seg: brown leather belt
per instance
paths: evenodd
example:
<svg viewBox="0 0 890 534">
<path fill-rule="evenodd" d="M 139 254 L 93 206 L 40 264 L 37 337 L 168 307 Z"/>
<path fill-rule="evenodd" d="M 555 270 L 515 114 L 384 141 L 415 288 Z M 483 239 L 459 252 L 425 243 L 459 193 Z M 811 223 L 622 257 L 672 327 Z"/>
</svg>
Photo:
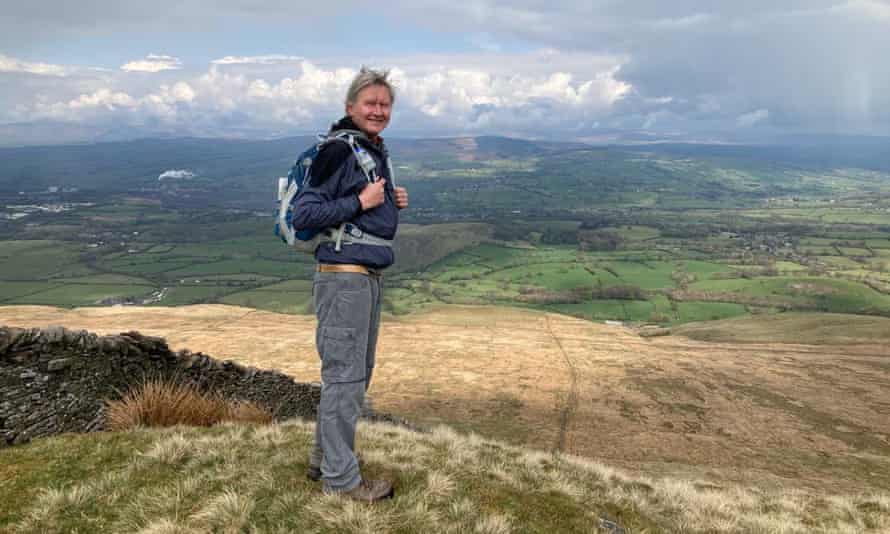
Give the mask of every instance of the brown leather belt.
<svg viewBox="0 0 890 534">
<path fill-rule="evenodd" d="M 366 275 L 377 274 L 370 271 L 366 266 L 355 264 L 317 264 L 317 272 L 341 272 L 358 273 Z"/>
</svg>

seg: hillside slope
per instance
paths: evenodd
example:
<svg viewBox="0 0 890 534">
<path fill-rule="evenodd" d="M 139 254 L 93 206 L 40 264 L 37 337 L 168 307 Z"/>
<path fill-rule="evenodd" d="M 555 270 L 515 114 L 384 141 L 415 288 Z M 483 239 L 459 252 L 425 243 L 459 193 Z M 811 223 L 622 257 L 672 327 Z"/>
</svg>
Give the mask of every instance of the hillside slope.
<svg viewBox="0 0 890 534">
<path fill-rule="evenodd" d="M 222 425 L 209 429 L 175 428 L 53 437 L 0 451 L 0 484 L 4 497 L 0 509 L 0 529 L 20 533 L 55 532 L 125 532 L 160 533 L 237 532 L 274 533 L 296 532 L 389 533 L 471 532 L 493 534 L 516 532 L 678 532 L 823 533 L 886 532 L 890 525 L 890 497 L 886 494 L 822 497 L 800 492 L 775 492 L 709 483 L 632 477 L 597 463 L 576 457 L 536 452 L 473 436 L 464 437 L 443 426 L 424 434 L 382 424 L 364 424 L 359 427 L 358 448 L 370 477 L 387 476 L 395 481 L 396 498 L 372 507 L 321 494 L 320 487 L 303 476 L 312 436 L 312 425 L 295 420 L 281 425 L 259 426 Z"/>
<path fill-rule="evenodd" d="M 557 451 L 596 459 L 647 475 L 689 477 L 771 486 L 818 489 L 830 486 L 842 491 L 890 488 L 890 351 L 883 345 L 822 346 L 768 343 L 708 343 L 677 336 L 643 339 L 632 330 L 587 322 L 560 315 L 494 307 L 445 307 L 431 312 L 383 322 L 377 368 L 371 390 L 375 408 L 426 426 L 440 423 L 547 452 Z M 318 358 L 314 345 L 314 319 L 216 305 L 179 308 L 86 308 L 69 310 L 41 307 L 0 307 L 0 322 L 14 326 L 58 325 L 104 333 L 132 330 L 167 338 L 172 350 L 187 348 L 261 368 L 275 368 L 303 382 L 318 381 Z"/>
</svg>

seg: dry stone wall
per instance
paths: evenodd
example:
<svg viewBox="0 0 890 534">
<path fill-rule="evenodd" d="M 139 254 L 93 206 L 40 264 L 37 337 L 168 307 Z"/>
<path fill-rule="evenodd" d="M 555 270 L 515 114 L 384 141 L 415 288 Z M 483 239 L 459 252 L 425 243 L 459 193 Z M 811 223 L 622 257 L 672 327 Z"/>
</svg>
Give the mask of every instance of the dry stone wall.
<svg viewBox="0 0 890 534">
<path fill-rule="evenodd" d="M 104 402 L 109 399 L 117 399 L 147 378 L 179 379 L 197 384 L 202 390 L 218 392 L 227 398 L 252 401 L 270 408 L 278 420 L 298 416 L 314 419 L 320 393 L 319 385 L 294 382 L 292 378 L 279 372 L 242 366 L 232 361 L 220 361 L 203 354 L 186 351 L 172 352 L 162 338 L 144 336 L 135 331 L 107 336 L 55 327 L 44 329 L 25 329 L 0 327 L 0 446 L 25 442 L 36 437 L 66 432 L 87 432 L 104 429 Z"/>
</svg>

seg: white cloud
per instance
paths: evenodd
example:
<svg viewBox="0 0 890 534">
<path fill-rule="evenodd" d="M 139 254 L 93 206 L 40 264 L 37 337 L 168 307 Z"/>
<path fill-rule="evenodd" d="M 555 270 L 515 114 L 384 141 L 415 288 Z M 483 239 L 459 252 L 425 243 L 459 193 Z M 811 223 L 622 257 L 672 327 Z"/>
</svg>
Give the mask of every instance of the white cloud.
<svg viewBox="0 0 890 534">
<path fill-rule="evenodd" d="M 62 66 L 44 63 L 34 63 L 21 61 L 15 58 L 0 54 L 0 72 L 15 72 L 54 76 L 63 76 L 67 75 L 70 69 Z"/>
<path fill-rule="evenodd" d="M 25 112 L 29 119 L 54 119 L 70 121 L 89 121 L 101 118 L 116 119 L 128 123 L 139 123 L 148 118 L 158 119 L 172 124 L 179 120 L 186 120 L 187 116 L 179 117 L 181 111 L 186 110 L 197 97 L 195 90 L 187 82 L 177 82 L 172 85 L 161 84 L 156 91 L 137 96 L 105 87 L 89 93 L 84 93 L 66 101 L 49 102 L 39 98 L 32 108 L 30 114 Z M 20 117 L 24 112 L 20 109 L 17 111 Z"/>
<path fill-rule="evenodd" d="M 885 22 L 890 22 L 890 4 L 884 2 L 873 0 L 851 0 L 837 8 L 857 12 L 874 20 Z"/>
<path fill-rule="evenodd" d="M 73 100 L 68 103 L 68 107 L 73 110 L 84 108 L 96 108 L 101 107 L 111 111 L 117 108 L 126 108 L 133 107 L 136 102 L 130 95 L 122 92 L 115 92 L 107 88 L 105 88 L 88 95 L 84 94 Z"/>
<path fill-rule="evenodd" d="M 516 69 L 511 73 L 494 73 L 482 67 L 475 66 L 466 68 L 456 68 L 419 75 L 400 69 L 393 70 L 400 97 L 409 114 L 424 116 L 429 126 L 444 127 L 451 131 L 472 131 L 520 128 L 535 131 L 548 128 L 562 129 L 569 128 L 579 120 L 591 122 L 604 115 L 608 115 L 615 104 L 631 91 L 630 85 L 614 79 L 617 66 L 592 73 L 579 74 L 563 71 L 522 73 L 522 69 Z M 522 58 L 502 56 L 501 60 L 513 65 L 521 64 Z"/>
<path fill-rule="evenodd" d="M 357 71 L 346 68 L 341 68 L 330 70 L 325 70 L 308 61 L 302 60 L 299 65 L 300 71 L 299 76 L 285 78 L 274 84 L 269 83 L 262 79 L 253 80 L 247 87 L 247 96 L 260 99 L 269 99 L 302 103 L 327 104 L 342 101 L 349 84 Z"/>
<path fill-rule="evenodd" d="M 197 175 L 191 171 L 182 169 L 172 169 L 162 172 L 158 177 L 159 181 L 166 179 L 191 179 Z"/>
<path fill-rule="evenodd" d="M 758 110 L 743 114 L 737 117 L 736 122 L 738 126 L 745 127 L 750 127 L 769 118 L 769 111 L 766 109 L 758 109 Z"/>
<path fill-rule="evenodd" d="M 190 102 L 195 99 L 196 94 L 189 84 L 182 82 L 178 82 L 168 91 L 174 101 L 179 102 Z M 166 86 L 162 86 L 164 89 Z"/>
<path fill-rule="evenodd" d="M 581 58 L 543 50 L 525 54 L 476 54 L 448 60 L 459 65 L 452 68 L 432 67 L 426 58 L 391 62 L 402 66 L 390 71 L 397 95 L 393 126 L 415 133 L 423 131 L 439 135 L 484 132 L 540 135 L 545 130 L 571 130 L 606 119 L 632 90 L 629 84 L 616 79 L 621 60 L 614 58 Z M 183 71 L 176 79 L 150 88 L 144 80 L 118 75 L 112 84 L 56 101 L 46 95 L 15 111 L 17 119 L 53 119 L 84 122 L 99 121 L 130 125 L 136 130 L 149 123 L 185 135 L 230 135 L 234 128 L 274 134 L 320 131 L 343 113 L 343 100 L 349 84 L 358 71 L 353 67 L 324 66 L 302 59 L 282 73 L 279 63 L 262 68 L 262 61 L 216 60 L 202 75 Z"/>
<path fill-rule="evenodd" d="M 293 56 L 272 54 L 274 55 L 246 56 L 226 56 L 212 61 L 211 63 L 217 65 L 243 65 L 247 64 L 264 65 L 302 61 L 304 59 L 299 56 Z"/>
<path fill-rule="evenodd" d="M 643 25 L 656 29 L 685 30 L 690 28 L 707 24 L 713 21 L 715 17 L 713 15 L 704 13 L 697 13 L 692 15 L 684 16 L 673 18 L 663 18 L 652 21 L 648 21 Z"/>
<path fill-rule="evenodd" d="M 131 61 L 121 66 L 120 69 L 129 72 L 147 72 L 154 73 L 169 70 L 176 70 L 181 69 L 182 65 L 181 61 L 175 57 L 163 55 L 150 54 L 144 59 Z"/>
<path fill-rule="evenodd" d="M 181 119 L 186 121 L 187 117 L 179 117 L 181 107 L 186 107 L 196 99 L 196 93 L 187 82 L 177 82 L 172 87 L 165 84 L 160 85 L 158 92 L 148 94 L 141 98 L 139 102 L 140 111 L 154 118 L 170 123 L 174 123 Z"/>
</svg>

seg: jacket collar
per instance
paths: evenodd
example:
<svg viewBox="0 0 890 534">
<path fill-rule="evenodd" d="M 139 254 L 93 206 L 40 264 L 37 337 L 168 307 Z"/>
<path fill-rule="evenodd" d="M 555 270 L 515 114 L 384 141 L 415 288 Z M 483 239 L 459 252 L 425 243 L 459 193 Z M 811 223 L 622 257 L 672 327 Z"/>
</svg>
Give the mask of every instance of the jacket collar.
<svg viewBox="0 0 890 534">
<path fill-rule="evenodd" d="M 349 116 L 347 115 L 332 124 L 329 133 L 346 130 L 350 131 L 362 144 L 374 149 L 385 152 L 384 144 L 384 140 L 382 136 L 377 136 L 376 142 L 369 139 L 365 133 L 361 131 Z"/>
</svg>

